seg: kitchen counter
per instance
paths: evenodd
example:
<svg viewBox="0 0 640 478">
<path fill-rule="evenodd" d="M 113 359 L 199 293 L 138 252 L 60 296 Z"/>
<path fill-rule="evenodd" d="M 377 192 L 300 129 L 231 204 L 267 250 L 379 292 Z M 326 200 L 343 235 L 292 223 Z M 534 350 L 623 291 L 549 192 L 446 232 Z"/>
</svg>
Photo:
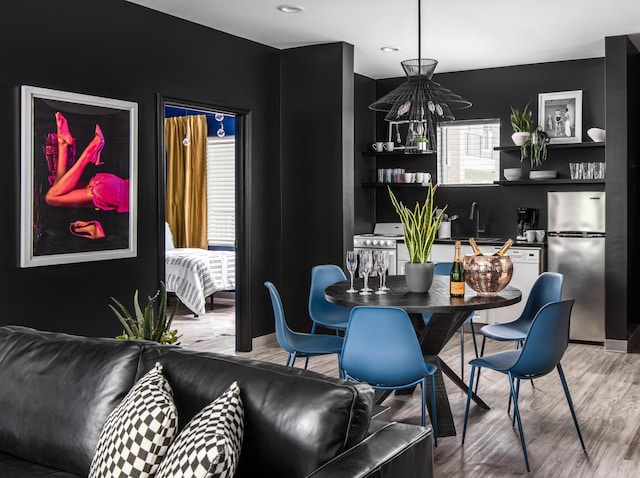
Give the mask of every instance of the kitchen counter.
<svg viewBox="0 0 640 478">
<path fill-rule="evenodd" d="M 506 238 L 476 238 L 476 243 L 479 245 L 490 245 L 501 246 L 508 240 Z M 539 242 L 515 241 L 511 247 L 525 248 L 529 247 L 538 248 L 542 248 L 546 247 L 546 241 Z M 453 244 L 457 241 L 461 241 L 462 244 L 468 244 L 468 237 L 462 237 L 454 238 L 456 237 L 448 239 L 441 239 L 439 238 L 435 239 L 434 244 Z"/>
</svg>

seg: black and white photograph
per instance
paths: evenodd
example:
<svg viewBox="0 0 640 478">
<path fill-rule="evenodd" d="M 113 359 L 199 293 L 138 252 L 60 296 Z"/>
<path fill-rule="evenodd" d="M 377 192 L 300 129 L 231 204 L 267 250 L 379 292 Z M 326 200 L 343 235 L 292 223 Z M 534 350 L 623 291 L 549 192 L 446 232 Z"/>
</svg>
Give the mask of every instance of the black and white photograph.
<svg viewBox="0 0 640 478">
<path fill-rule="evenodd" d="M 549 134 L 551 143 L 578 143 L 582 142 L 582 90 L 560 92 L 546 93 L 539 94 L 538 109 L 538 125 L 542 127 L 545 132 Z"/>
</svg>

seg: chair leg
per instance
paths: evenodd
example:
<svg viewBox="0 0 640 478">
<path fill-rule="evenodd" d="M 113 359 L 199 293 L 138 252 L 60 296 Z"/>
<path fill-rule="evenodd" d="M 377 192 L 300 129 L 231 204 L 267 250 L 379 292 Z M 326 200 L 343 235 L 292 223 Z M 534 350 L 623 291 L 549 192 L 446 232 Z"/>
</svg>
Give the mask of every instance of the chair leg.
<svg viewBox="0 0 640 478">
<path fill-rule="evenodd" d="M 524 456 L 527 472 L 530 472 L 530 468 L 528 458 L 525 441 L 520 414 L 519 411 L 517 395 L 514 386 L 513 382 L 514 378 L 510 372 L 509 375 L 510 390 L 514 405 L 514 413 L 517 419 L 520 438 Z"/>
<path fill-rule="evenodd" d="M 436 399 L 435 374 L 430 376 L 431 394 L 431 408 L 432 412 L 430 416 L 434 433 L 434 446 L 437 447 L 438 441 L 437 442 L 438 436 L 437 422 Z"/>
<path fill-rule="evenodd" d="M 585 445 L 579 426 L 572 401 L 566 380 L 560 363 L 558 363 L 557 368 L 563 387 L 565 394 L 572 416 L 582 447 L 585 452 L 586 450 Z"/>
<path fill-rule="evenodd" d="M 315 334 L 316 329 L 317 325 L 314 321 L 312 324 L 311 334 Z"/>
<path fill-rule="evenodd" d="M 467 398 L 465 412 L 463 431 L 462 438 L 462 445 L 464 445 L 466 434 L 468 420 L 468 416 L 470 407 L 470 403 L 472 395 L 472 388 L 474 381 L 474 377 L 476 369 L 476 365 L 472 365 Z M 478 371 L 480 370 L 478 367 Z"/>
<path fill-rule="evenodd" d="M 479 357 L 478 353 L 478 349 L 476 337 L 473 320 L 471 319 L 470 318 L 469 323 L 471 329 L 472 337 L 474 347 L 474 351 L 477 359 Z"/>
<path fill-rule="evenodd" d="M 519 378 L 516 378 L 516 396 L 519 401 L 520 380 Z M 512 418 L 512 427 L 515 426 L 515 412 Z M 509 408 L 511 404 L 511 396 L 510 394 L 509 401 Z"/>
<path fill-rule="evenodd" d="M 290 367 L 294 367 L 295 365 L 295 361 L 297 357 L 297 352 L 294 352 L 290 354 Z"/>
<path fill-rule="evenodd" d="M 477 377 L 475 385 L 474 393 L 478 394 L 477 393 L 480 377 L 480 373 L 481 369 L 479 367 Z M 483 335 L 483 338 L 481 348 L 480 357 L 484 356 L 485 345 L 486 341 L 486 336 Z"/>
<path fill-rule="evenodd" d="M 460 331 L 461 345 L 460 343 L 461 351 L 461 376 L 460 374 L 461 380 L 465 381 L 464 380 L 464 324 L 460 327 Z"/>
</svg>

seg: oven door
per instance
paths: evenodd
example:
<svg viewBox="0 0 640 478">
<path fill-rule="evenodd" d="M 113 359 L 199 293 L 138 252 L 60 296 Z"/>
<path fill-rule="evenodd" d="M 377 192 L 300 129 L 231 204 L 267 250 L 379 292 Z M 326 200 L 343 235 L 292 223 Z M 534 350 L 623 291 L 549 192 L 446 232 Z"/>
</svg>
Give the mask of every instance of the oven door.
<svg viewBox="0 0 640 478">
<path fill-rule="evenodd" d="M 365 250 L 369 250 L 373 253 L 378 250 L 386 250 L 389 254 L 389 267 L 386 275 L 397 275 L 397 253 L 395 249 L 390 249 L 388 248 L 382 249 L 367 247 L 354 247 L 354 250 L 359 253 L 361 251 Z M 358 262 L 358 267 L 354 275 L 356 277 L 363 277 L 360 271 L 359 264 Z M 375 276 L 377 277 L 377 271 L 372 271 L 369 275 L 370 277 Z"/>
</svg>

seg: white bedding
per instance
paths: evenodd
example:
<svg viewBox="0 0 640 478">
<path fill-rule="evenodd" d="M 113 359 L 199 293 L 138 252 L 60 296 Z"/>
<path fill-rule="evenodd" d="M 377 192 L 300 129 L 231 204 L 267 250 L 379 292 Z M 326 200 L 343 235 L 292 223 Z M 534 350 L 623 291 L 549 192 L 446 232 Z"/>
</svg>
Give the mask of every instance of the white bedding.
<svg viewBox="0 0 640 478">
<path fill-rule="evenodd" d="M 165 277 L 167 291 L 175 293 L 182 303 L 197 315 L 203 315 L 205 311 L 206 298 L 219 290 L 235 290 L 235 251 L 216 251 L 193 248 L 176 248 L 166 250 L 165 259 Z"/>
</svg>

